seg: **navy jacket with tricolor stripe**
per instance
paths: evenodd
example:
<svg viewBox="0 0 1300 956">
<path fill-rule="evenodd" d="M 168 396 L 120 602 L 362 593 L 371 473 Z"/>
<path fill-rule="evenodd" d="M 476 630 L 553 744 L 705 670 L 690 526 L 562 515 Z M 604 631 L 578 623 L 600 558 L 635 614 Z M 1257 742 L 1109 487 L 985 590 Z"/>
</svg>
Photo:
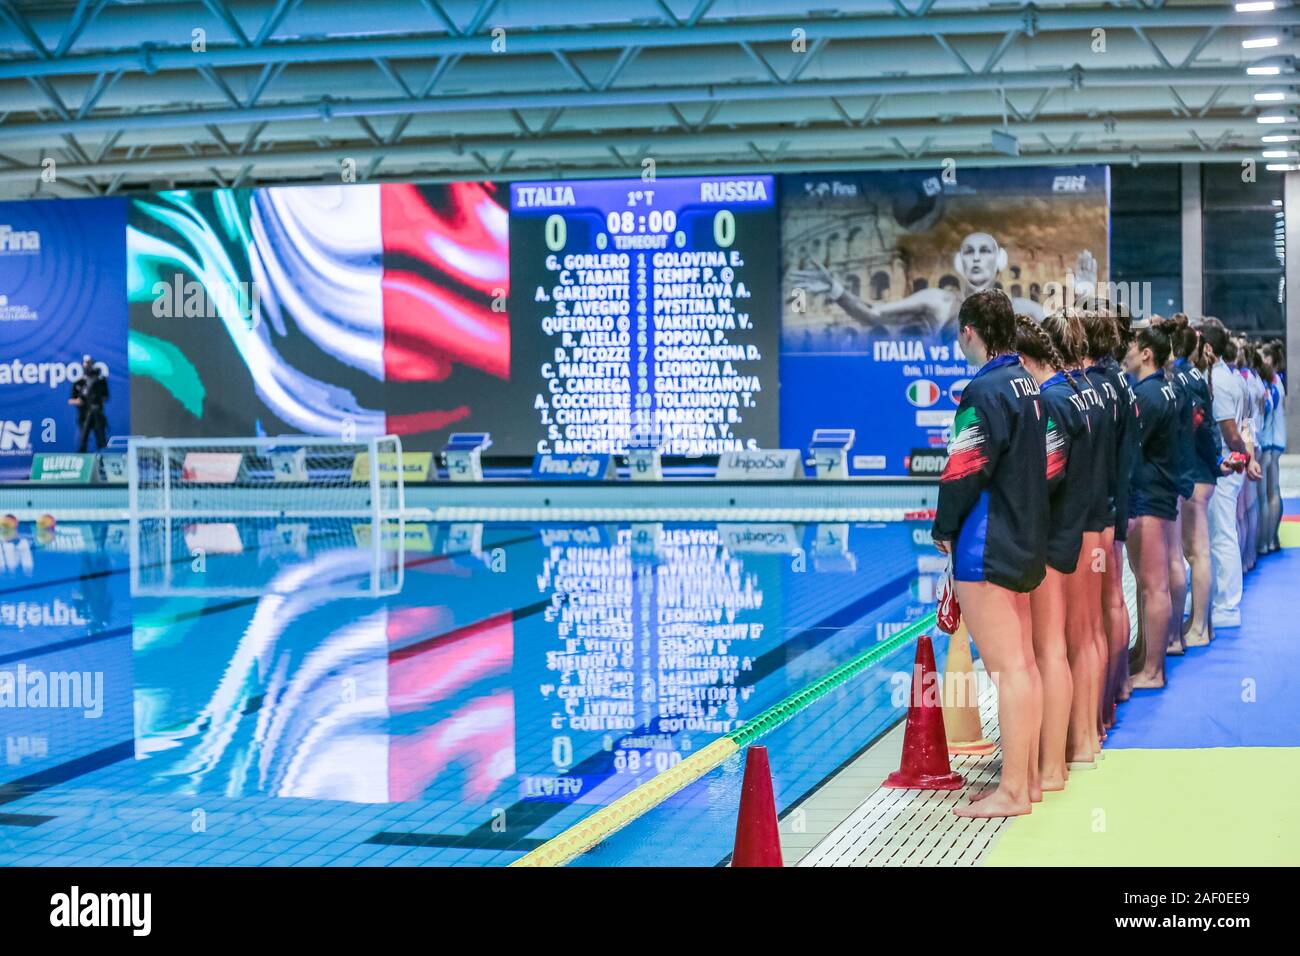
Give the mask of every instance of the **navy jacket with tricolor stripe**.
<svg viewBox="0 0 1300 956">
<path fill-rule="evenodd" d="M 954 577 L 960 581 L 987 581 L 1018 592 L 1032 591 L 1045 577 L 1049 513 L 1047 466 L 1047 415 L 1035 381 L 1022 366 L 1016 353 L 996 357 L 983 366 L 964 391 L 952 428 L 947 465 L 941 477 L 933 538 L 952 543 Z"/>
</svg>

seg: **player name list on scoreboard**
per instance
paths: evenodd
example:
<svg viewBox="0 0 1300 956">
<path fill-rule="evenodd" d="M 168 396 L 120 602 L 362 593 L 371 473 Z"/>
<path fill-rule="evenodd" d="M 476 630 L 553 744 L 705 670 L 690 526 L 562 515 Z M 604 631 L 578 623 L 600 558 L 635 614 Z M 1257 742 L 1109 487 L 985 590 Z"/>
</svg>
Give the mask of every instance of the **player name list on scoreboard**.
<svg viewBox="0 0 1300 956">
<path fill-rule="evenodd" d="M 531 376 L 537 387 L 531 401 L 539 453 L 622 453 L 630 443 L 656 443 L 669 455 L 707 455 L 772 444 L 776 437 L 776 362 L 778 343 L 777 237 L 773 178 L 749 177 L 520 183 L 511 185 L 511 327 L 528 339 L 512 345 L 512 380 Z"/>
</svg>

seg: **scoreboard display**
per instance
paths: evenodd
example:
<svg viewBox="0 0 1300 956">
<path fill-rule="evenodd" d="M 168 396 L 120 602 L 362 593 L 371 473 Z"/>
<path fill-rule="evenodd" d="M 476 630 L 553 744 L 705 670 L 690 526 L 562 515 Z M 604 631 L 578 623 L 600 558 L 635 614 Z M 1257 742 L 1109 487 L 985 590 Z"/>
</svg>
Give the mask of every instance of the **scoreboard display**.
<svg viewBox="0 0 1300 956">
<path fill-rule="evenodd" d="M 517 183 L 510 186 L 510 260 L 511 394 L 526 407 L 512 414 L 511 452 L 618 454 L 636 439 L 656 438 L 666 455 L 701 456 L 775 445 L 778 437 L 779 246 L 774 177 L 767 176 L 642 179 Z"/>
</svg>

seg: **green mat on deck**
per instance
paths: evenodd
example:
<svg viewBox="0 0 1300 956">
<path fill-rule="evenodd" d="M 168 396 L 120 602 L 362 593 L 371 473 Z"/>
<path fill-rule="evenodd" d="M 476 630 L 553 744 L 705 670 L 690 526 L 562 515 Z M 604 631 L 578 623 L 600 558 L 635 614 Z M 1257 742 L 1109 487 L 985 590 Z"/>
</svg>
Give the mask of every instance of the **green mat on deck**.
<svg viewBox="0 0 1300 956">
<path fill-rule="evenodd" d="M 1173 749 L 1111 749 L 1095 770 L 1073 772 L 1065 792 L 1047 794 L 1030 815 L 1013 819 L 983 862 L 993 866 L 1141 866 L 1300 865 L 1300 748 L 1220 748 L 1199 750 Z"/>
</svg>

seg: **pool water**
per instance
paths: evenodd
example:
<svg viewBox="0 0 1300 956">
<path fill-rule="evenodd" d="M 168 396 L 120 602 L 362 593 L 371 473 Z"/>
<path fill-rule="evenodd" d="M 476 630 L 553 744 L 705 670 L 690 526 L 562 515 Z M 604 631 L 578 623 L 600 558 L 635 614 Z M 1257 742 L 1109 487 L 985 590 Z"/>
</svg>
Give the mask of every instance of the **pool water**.
<svg viewBox="0 0 1300 956">
<path fill-rule="evenodd" d="M 929 611 L 938 567 L 925 524 L 407 524 L 379 529 L 337 518 L 183 524 L 61 524 L 51 533 L 26 525 L 0 545 L 0 737 L 0 865 L 496 865 L 508 863 Z M 767 736 L 779 810 L 786 810 L 901 717 L 900 675 L 910 675 L 913 646 L 907 645 Z M 574 862 L 580 865 L 717 865 L 732 848 L 741 769 L 739 754 Z"/>
</svg>

